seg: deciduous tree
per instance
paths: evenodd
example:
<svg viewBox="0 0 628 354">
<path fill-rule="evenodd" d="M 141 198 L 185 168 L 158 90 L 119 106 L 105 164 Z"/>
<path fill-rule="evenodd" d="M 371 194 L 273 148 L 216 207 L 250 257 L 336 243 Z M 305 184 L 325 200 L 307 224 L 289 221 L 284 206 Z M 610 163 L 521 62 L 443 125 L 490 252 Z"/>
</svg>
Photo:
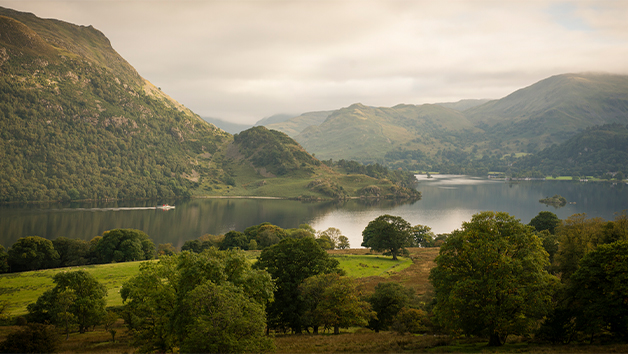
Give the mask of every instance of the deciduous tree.
<svg viewBox="0 0 628 354">
<path fill-rule="evenodd" d="M 541 211 L 538 215 L 531 219 L 530 223 L 527 225 L 534 226 L 535 230 L 539 232 L 544 230 L 548 230 L 551 234 L 555 234 L 555 228 L 559 226 L 561 222 L 559 218 L 553 213 L 549 211 Z"/>
<path fill-rule="evenodd" d="M 133 345 L 143 352 L 167 352 L 177 348 L 194 351 L 243 351 L 252 352 L 265 351 L 273 346 L 263 336 L 265 321 L 264 312 L 266 304 L 272 300 L 274 288 L 269 274 L 261 270 L 254 270 L 240 251 L 221 251 L 211 248 L 199 254 L 185 251 L 173 256 L 165 256 L 157 262 L 146 262 L 141 265 L 139 274 L 123 285 L 121 295 L 125 304 L 125 321 L 133 333 Z"/>
<path fill-rule="evenodd" d="M 385 254 L 392 255 L 393 260 L 398 260 L 397 256 L 405 252 L 405 248 L 411 244 L 411 225 L 406 221 L 403 218 L 389 215 L 382 215 L 370 222 L 362 232 L 363 238 L 362 246 L 371 248 L 376 251 L 385 251 Z"/>
<path fill-rule="evenodd" d="M 569 294 L 571 298 L 570 307 L 575 310 L 577 327 L 583 329 L 591 335 L 607 330 L 624 340 L 628 339 L 628 307 L 626 303 L 628 296 L 628 241 L 619 241 L 614 243 L 601 245 L 582 258 L 579 269 L 570 277 Z"/>
<path fill-rule="evenodd" d="M 371 304 L 372 309 L 376 312 L 377 316 L 369 321 L 368 328 L 372 329 L 376 331 L 385 330 L 393 323 L 393 320 L 402 308 L 409 306 L 414 296 L 413 290 L 405 287 L 398 283 L 388 282 L 386 283 L 379 283 L 376 287 L 374 293 L 368 297 L 367 301 Z"/>
<path fill-rule="evenodd" d="M 435 235 L 434 234 L 429 226 L 417 224 L 411 228 L 410 233 L 411 233 L 413 246 L 424 247 L 433 247 Z"/>
<path fill-rule="evenodd" d="M 58 252 L 54 250 L 54 247 L 52 241 L 36 236 L 21 237 L 12 245 L 8 252 L 9 259 L 8 259 L 11 271 L 19 271 L 43 269 L 53 267 L 55 263 L 59 258 Z"/>
<path fill-rule="evenodd" d="M 254 267 L 258 269 L 264 269 L 269 272 L 276 284 L 275 300 L 268 308 L 268 316 L 269 326 L 277 328 L 288 327 L 300 334 L 304 325 L 302 317 L 306 310 L 304 302 L 299 299 L 298 287 L 305 279 L 318 274 L 335 273 L 343 272 L 338 268 L 338 261 L 331 258 L 318 244 L 315 239 L 309 238 L 297 239 L 287 238 L 263 251 Z"/>
<path fill-rule="evenodd" d="M 370 304 L 360 299 L 356 283 L 352 278 L 343 277 L 336 273 L 320 274 L 305 279 L 299 287 L 301 297 L 305 303 L 306 309 L 303 317 L 305 326 L 313 328 L 314 333 L 318 333 L 319 327 L 330 328 L 334 328 L 334 334 L 339 334 L 339 329 L 351 326 L 366 326 L 369 319 L 376 315 L 370 308 Z"/>
<path fill-rule="evenodd" d="M 106 313 L 105 309 L 107 292 L 106 287 L 98 282 L 91 274 L 83 270 L 65 272 L 57 273 L 53 278 L 54 288 L 47 291 L 39 297 L 36 303 L 28 305 L 29 317 L 41 321 L 49 320 L 55 323 L 66 325 L 70 320 L 78 326 L 80 334 L 86 332 L 89 327 L 99 324 L 103 319 Z"/>
<path fill-rule="evenodd" d="M 473 215 L 471 222 L 464 222 L 461 230 L 455 230 L 441 246 L 439 255 L 436 259 L 437 266 L 430 272 L 430 280 L 435 289 L 436 304 L 434 312 L 441 325 L 452 331 L 461 331 L 466 334 L 489 336 L 489 345 L 502 345 L 509 334 L 526 334 L 551 308 L 551 298 L 557 279 L 544 270 L 548 263 L 548 257 L 532 227 L 522 224 L 512 216 L 506 213 L 483 212 Z"/>
<path fill-rule="evenodd" d="M 104 263 L 134 261 L 153 259 L 155 254 L 155 246 L 153 242 L 146 233 L 139 230 L 131 229 L 115 229 L 104 232 L 102 237 L 95 247 L 100 259 Z"/>
</svg>

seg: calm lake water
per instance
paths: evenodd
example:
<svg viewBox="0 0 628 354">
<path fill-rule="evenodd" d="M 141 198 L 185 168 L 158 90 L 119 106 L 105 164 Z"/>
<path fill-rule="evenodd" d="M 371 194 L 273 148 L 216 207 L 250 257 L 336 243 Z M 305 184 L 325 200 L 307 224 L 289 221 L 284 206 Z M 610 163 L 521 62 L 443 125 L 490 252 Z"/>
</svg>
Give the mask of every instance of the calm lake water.
<svg viewBox="0 0 628 354">
<path fill-rule="evenodd" d="M 600 183 L 583 183 L 567 181 L 525 181 L 512 183 L 464 176 L 436 175 L 429 179 L 424 176 L 416 176 L 419 180 L 418 190 L 422 192 L 423 198 L 415 203 L 349 201 L 308 203 L 285 200 L 245 199 L 196 199 L 184 201 L 166 201 L 177 206 L 172 210 L 154 209 L 156 202 L 81 203 L 26 206 L 0 206 L 0 243 L 7 248 L 20 237 L 35 235 L 52 239 L 61 236 L 88 240 L 112 228 L 134 228 L 144 230 L 157 244 L 170 242 L 178 248 L 186 241 L 207 234 L 222 234 L 230 230 L 242 231 L 247 227 L 267 221 L 285 228 L 292 228 L 304 223 L 311 224 L 317 231 L 336 226 L 349 238 L 352 247 L 359 247 L 362 241 L 361 232 L 370 221 L 383 214 L 401 216 L 412 224 L 422 224 L 430 226 L 435 233 L 445 233 L 461 227 L 462 221 L 469 221 L 473 214 L 484 210 L 505 211 L 527 223 L 542 210 L 550 210 L 563 219 L 577 213 L 586 213 L 588 217 L 601 217 L 607 220 L 613 220 L 616 213 L 628 208 L 628 186 L 622 184 Z M 539 199 L 557 194 L 562 195 L 570 202 L 575 202 L 559 209 L 539 203 Z"/>
</svg>

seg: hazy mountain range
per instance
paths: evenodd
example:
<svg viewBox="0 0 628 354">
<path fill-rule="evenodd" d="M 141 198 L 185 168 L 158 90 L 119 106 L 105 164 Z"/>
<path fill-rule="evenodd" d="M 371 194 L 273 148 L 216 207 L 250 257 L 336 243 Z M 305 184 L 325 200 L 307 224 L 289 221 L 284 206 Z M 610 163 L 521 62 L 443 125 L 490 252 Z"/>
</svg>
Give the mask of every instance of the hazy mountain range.
<svg viewBox="0 0 628 354">
<path fill-rule="evenodd" d="M 359 104 L 327 112 L 307 113 L 281 123 L 269 124 L 268 128 L 279 130 L 293 137 L 307 150 L 321 159 L 352 159 L 366 163 L 378 162 L 391 166 L 432 168 L 452 163 L 461 164 L 446 156 L 454 153 L 458 156 L 464 155 L 467 162 L 481 159 L 485 157 L 538 152 L 553 144 L 562 143 L 587 127 L 613 123 L 628 124 L 628 76 L 597 73 L 555 75 L 497 100 L 465 100 L 455 103 L 412 105 L 400 105 L 393 107 L 371 107 Z"/>
</svg>

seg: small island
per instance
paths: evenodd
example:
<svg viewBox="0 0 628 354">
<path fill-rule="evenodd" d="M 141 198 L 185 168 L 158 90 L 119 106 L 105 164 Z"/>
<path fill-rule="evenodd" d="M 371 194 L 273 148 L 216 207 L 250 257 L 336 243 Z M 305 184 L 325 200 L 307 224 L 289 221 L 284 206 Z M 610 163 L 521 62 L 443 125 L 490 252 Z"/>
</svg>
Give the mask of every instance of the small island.
<svg viewBox="0 0 628 354">
<path fill-rule="evenodd" d="M 547 197 L 543 199 L 540 199 L 539 202 L 545 204 L 549 206 L 550 205 L 556 208 L 562 207 L 566 205 L 567 203 L 567 199 L 562 196 L 556 194 L 552 197 Z"/>
</svg>

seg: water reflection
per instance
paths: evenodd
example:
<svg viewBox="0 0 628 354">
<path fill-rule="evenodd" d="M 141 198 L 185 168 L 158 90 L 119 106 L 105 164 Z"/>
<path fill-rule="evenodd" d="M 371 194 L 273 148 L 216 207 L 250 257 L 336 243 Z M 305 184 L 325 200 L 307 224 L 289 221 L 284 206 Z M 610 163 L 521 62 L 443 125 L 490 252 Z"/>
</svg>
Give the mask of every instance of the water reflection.
<svg viewBox="0 0 628 354">
<path fill-rule="evenodd" d="M 349 239 L 352 247 L 359 247 L 362 241 L 361 232 L 370 221 L 383 214 L 401 216 L 412 224 L 430 225 L 435 233 L 446 233 L 458 228 L 474 214 L 483 210 L 506 211 L 526 223 L 543 210 L 553 211 L 562 219 L 576 213 L 586 212 L 589 217 L 600 217 L 612 221 L 614 213 L 628 208 L 628 188 L 610 183 L 580 183 L 568 181 L 537 181 L 508 183 L 501 181 L 461 176 L 435 175 L 429 179 L 424 176 L 418 176 L 420 182 L 418 187 L 423 196 L 421 200 L 411 203 L 395 201 L 365 201 L 353 200 L 334 202 L 304 202 L 284 200 L 238 199 L 197 199 L 185 201 L 102 202 L 19 206 L 19 205 L 0 206 L 0 244 L 9 247 L 20 237 L 34 235 L 52 239 L 61 236 L 88 240 L 112 228 L 134 228 L 143 230 L 158 243 L 170 243 L 179 247 L 186 241 L 208 233 L 221 234 L 231 230 L 243 231 L 247 227 L 269 221 L 284 228 L 292 228 L 306 222 L 318 230 L 334 227 L 339 228 Z M 557 194 L 562 195 L 570 202 L 575 202 L 557 210 L 540 203 L 540 199 Z M 176 204 L 176 209 L 163 211 L 154 207 L 162 203 Z"/>
</svg>

